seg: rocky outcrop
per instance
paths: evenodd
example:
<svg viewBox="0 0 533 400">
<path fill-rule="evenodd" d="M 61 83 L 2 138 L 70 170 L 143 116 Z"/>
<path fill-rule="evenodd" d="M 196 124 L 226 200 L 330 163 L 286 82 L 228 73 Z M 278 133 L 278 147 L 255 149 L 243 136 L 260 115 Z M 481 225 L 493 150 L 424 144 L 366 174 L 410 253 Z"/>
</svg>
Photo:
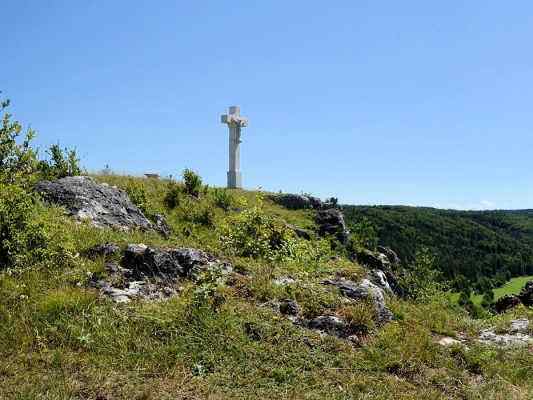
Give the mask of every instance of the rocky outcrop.
<svg viewBox="0 0 533 400">
<path fill-rule="evenodd" d="M 476 338 L 468 338 L 465 334 L 459 333 L 456 338 L 448 337 L 442 337 L 437 343 L 445 347 L 458 345 L 468 347 L 470 343 L 474 341 L 486 345 L 504 349 L 511 348 L 521 348 L 533 345 L 533 338 L 529 334 L 529 320 L 524 318 L 510 321 L 510 327 L 501 332 L 497 333 L 495 328 L 493 327 L 482 330 Z"/>
<path fill-rule="evenodd" d="M 369 279 L 364 279 L 358 283 L 344 279 L 338 279 L 334 280 L 327 280 L 322 283 L 337 287 L 344 296 L 354 300 L 371 300 L 375 306 L 376 314 L 376 321 L 379 326 L 391 321 L 393 316 L 391 311 L 386 307 L 384 293 L 382 289 L 374 284 Z"/>
<path fill-rule="evenodd" d="M 132 244 L 126 248 L 122 262 L 122 267 L 130 269 L 135 279 L 158 278 L 167 280 L 181 277 L 192 278 L 205 267 L 217 264 L 222 264 L 216 258 L 200 250 L 188 248 L 160 248 L 148 247 L 142 244 Z M 229 269 L 229 265 L 225 265 L 226 269 Z"/>
<path fill-rule="evenodd" d="M 85 251 L 84 255 L 93 260 L 99 257 L 107 258 L 108 257 L 114 256 L 119 254 L 121 250 L 119 246 L 113 243 L 103 243 L 105 244 L 100 244 L 92 247 Z"/>
<path fill-rule="evenodd" d="M 296 235 L 298 237 L 307 240 L 311 240 L 313 233 L 310 231 L 306 229 L 300 228 L 296 226 L 287 223 L 287 227 L 293 231 Z"/>
<path fill-rule="evenodd" d="M 315 219 L 318 229 L 318 234 L 323 237 L 326 236 L 332 236 L 344 244 L 348 243 L 349 231 L 346 226 L 343 214 L 340 210 L 333 208 L 323 210 L 319 210 L 316 215 Z"/>
<path fill-rule="evenodd" d="M 200 273 L 207 270 L 215 270 L 221 275 L 226 275 L 232 271 L 231 266 L 200 250 L 189 248 L 159 248 L 151 247 L 141 244 L 129 244 L 123 254 L 119 264 L 111 263 L 106 263 L 107 279 L 97 279 L 91 281 L 91 286 L 98 288 L 104 296 L 111 298 L 114 302 L 127 302 L 133 299 L 141 299 L 154 300 L 167 298 L 178 293 L 180 280 L 186 279 L 196 280 Z M 93 248 L 97 254 L 102 255 L 109 254 L 109 250 L 115 250 L 114 245 L 105 244 Z"/>
<path fill-rule="evenodd" d="M 375 252 L 367 249 L 365 249 L 351 256 L 356 260 L 356 261 L 370 270 L 369 277 L 372 282 L 387 291 L 390 291 L 397 295 L 402 295 L 403 291 L 399 284 L 394 272 L 400 265 L 400 260 L 396 253 L 388 247 L 378 246 L 378 251 Z"/>
<path fill-rule="evenodd" d="M 323 207 L 322 201 L 318 198 L 311 196 L 306 195 L 290 194 L 273 194 L 269 196 L 272 201 L 288 209 L 294 210 L 307 209 L 313 209 L 317 210 Z"/>
<path fill-rule="evenodd" d="M 397 267 L 400 265 L 401 261 L 398 255 L 391 248 L 383 246 L 378 246 L 377 249 L 378 252 L 386 256 L 387 259 L 392 267 Z"/>
<path fill-rule="evenodd" d="M 54 181 L 42 181 L 37 184 L 35 189 L 42 195 L 45 200 L 58 205 L 64 206 L 73 217 L 81 221 L 87 220 L 97 227 L 109 227 L 126 231 L 134 229 L 148 230 L 157 229 L 144 215 L 138 207 L 134 205 L 124 191 L 106 184 L 97 183 L 94 179 L 84 176 L 76 176 L 74 177 L 67 177 Z"/>
<path fill-rule="evenodd" d="M 336 316 L 328 315 L 322 315 L 324 316 L 319 316 L 311 320 L 307 323 L 308 328 L 316 330 L 335 336 L 342 338 L 346 338 L 351 335 L 350 328 L 348 323 L 342 319 Z"/>
<path fill-rule="evenodd" d="M 300 312 L 300 308 L 296 301 L 289 299 L 285 299 L 280 302 L 279 307 L 280 312 L 285 315 L 293 316 L 297 316 Z"/>
<path fill-rule="evenodd" d="M 171 228 L 166 219 L 164 215 L 160 214 L 155 214 L 154 219 L 154 226 L 155 230 L 159 231 L 165 239 L 169 238 L 172 232 Z"/>
<path fill-rule="evenodd" d="M 527 347 L 533 344 L 533 337 L 528 335 L 529 321 L 526 319 L 518 319 L 512 321 L 508 333 L 496 333 L 494 328 L 485 329 L 480 334 L 478 341 L 484 344 L 500 347 Z"/>
</svg>

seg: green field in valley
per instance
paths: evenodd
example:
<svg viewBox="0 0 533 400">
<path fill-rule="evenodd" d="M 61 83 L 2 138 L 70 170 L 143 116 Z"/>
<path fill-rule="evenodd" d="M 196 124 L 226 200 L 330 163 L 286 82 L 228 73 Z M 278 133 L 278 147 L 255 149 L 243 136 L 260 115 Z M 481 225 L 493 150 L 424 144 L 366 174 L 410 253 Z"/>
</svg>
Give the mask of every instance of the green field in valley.
<svg viewBox="0 0 533 400">
<path fill-rule="evenodd" d="M 496 300 L 506 295 L 518 294 L 527 282 L 533 280 L 533 276 L 526 276 L 522 277 L 517 277 L 510 280 L 504 285 L 500 287 L 493 290 Z M 471 298 L 474 304 L 479 305 L 481 303 L 483 296 L 481 295 L 472 295 Z"/>
</svg>

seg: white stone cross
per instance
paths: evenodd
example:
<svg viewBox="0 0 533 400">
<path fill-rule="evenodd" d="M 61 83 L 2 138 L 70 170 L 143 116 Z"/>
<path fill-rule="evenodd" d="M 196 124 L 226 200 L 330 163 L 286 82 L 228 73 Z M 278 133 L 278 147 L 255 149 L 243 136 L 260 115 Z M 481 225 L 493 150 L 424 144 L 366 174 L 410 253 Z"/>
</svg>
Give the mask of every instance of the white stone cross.
<svg viewBox="0 0 533 400">
<path fill-rule="evenodd" d="M 242 178 L 240 168 L 240 154 L 241 132 L 241 128 L 247 126 L 248 122 L 247 118 L 240 116 L 240 110 L 238 106 L 231 106 L 229 109 L 229 113 L 221 116 L 221 122 L 228 125 L 229 131 L 229 169 L 227 173 L 227 188 L 242 188 Z"/>
</svg>

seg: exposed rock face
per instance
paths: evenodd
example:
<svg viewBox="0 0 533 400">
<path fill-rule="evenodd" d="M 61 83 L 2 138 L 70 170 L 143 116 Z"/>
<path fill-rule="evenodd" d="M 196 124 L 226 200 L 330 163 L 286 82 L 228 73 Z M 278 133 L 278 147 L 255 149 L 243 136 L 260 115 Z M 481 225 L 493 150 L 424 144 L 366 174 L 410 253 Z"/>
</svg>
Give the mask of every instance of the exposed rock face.
<svg viewBox="0 0 533 400">
<path fill-rule="evenodd" d="M 280 205 L 288 209 L 294 210 L 305 209 L 318 209 L 322 208 L 323 204 L 321 200 L 315 197 L 305 195 L 291 194 L 274 194 L 269 196 L 271 200 Z"/>
<path fill-rule="evenodd" d="M 94 280 L 91 285 L 100 289 L 101 293 L 116 302 L 127 302 L 135 298 L 151 300 L 165 299 L 176 294 L 179 290 L 179 283 L 183 278 L 196 279 L 201 271 L 216 268 L 221 275 L 225 275 L 231 272 L 231 266 L 221 262 L 214 257 L 200 250 L 189 248 L 171 248 L 165 249 L 148 247 L 142 244 L 130 244 L 125 251 L 120 265 L 109 263 L 105 265 L 109 276 L 104 280 Z M 109 244 L 98 246 L 103 249 L 109 248 Z"/>
<path fill-rule="evenodd" d="M 523 288 L 518 296 L 520 300 L 524 305 L 529 307 L 533 307 L 533 281 L 528 281 Z"/>
<path fill-rule="evenodd" d="M 283 300 L 280 302 L 279 309 L 281 313 L 285 315 L 296 316 L 300 313 L 300 309 L 296 301 L 288 299 L 287 300 Z"/>
<path fill-rule="evenodd" d="M 511 322 L 511 328 L 510 333 L 500 334 L 495 333 L 494 328 L 486 329 L 481 332 L 478 341 L 481 343 L 501 347 L 527 347 L 533 343 L 533 338 L 526 334 L 529 323 L 527 320 L 515 320 Z"/>
<path fill-rule="evenodd" d="M 391 264 L 388 258 L 385 254 L 365 249 L 365 250 L 357 253 L 355 259 L 361 264 L 371 269 L 378 269 L 383 271 L 390 270 Z"/>
<path fill-rule="evenodd" d="M 498 313 L 503 313 L 508 310 L 509 310 L 517 306 L 521 303 L 520 299 L 516 296 L 511 295 L 507 295 L 498 299 L 494 304 L 494 310 Z"/>
<path fill-rule="evenodd" d="M 342 319 L 335 316 L 326 315 L 317 317 L 309 321 L 307 325 L 310 329 L 318 330 L 338 337 L 345 338 L 350 336 L 349 327 L 347 323 Z"/>
<path fill-rule="evenodd" d="M 387 275 L 382 271 L 377 269 L 373 269 L 375 270 L 370 271 L 369 277 L 372 282 L 385 291 L 392 294 L 394 292 L 393 291 L 388 281 Z"/>
<path fill-rule="evenodd" d="M 102 294 L 117 303 L 127 303 L 134 299 L 155 300 L 162 300 L 177 294 L 179 290 L 174 281 L 161 281 L 135 280 L 131 270 L 119 266 L 113 263 L 109 263 L 105 266 L 108 273 L 107 279 L 93 280 L 90 285 L 98 289 Z"/>
<path fill-rule="evenodd" d="M 99 184 L 90 177 L 80 176 L 66 177 L 53 182 L 49 181 L 41 181 L 36 186 L 36 190 L 42 194 L 45 200 L 65 207 L 72 216 L 79 220 L 88 220 L 97 227 L 110 227 L 123 230 L 140 229 L 145 230 L 152 229 L 153 225 L 131 201 L 125 191 L 105 184 Z"/>
<path fill-rule="evenodd" d="M 188 248 L 171 248 L 165 249 L 148 247 L 139 243 L 138 245 L 129 245 L 126 250 L 122 262 L 122 266 L 131 270 L 134 277 L 138 279 L 153 278 L 170 279 L 178 277 L 191 277 L 198 272 L 199 268 L 216 264 L 217 260 L 212 256 L 200 250 Z"/>
<path fill-rule="evenodd" d="M 402 295 L 403 291 L 398 283 L 397 279 L 393 271 L 393 268 L 397 268 L 400 264 L 400 260 L 394 251 L 387 247 L 379 246 L 377 253 L 366 249 L 354 255 L 356 260 L 362 265 L 370 269 L 371 270 L 369 275 L 372 282 L 379 286 L 383 289 L 388 291 L 389 290 L 398 295 Z"/>
<path fill-rule="evenodd" d="M 112 256 L 119 254 L 121 249 L 118 245 L 111 243 L 104 243 L 106 244 L 101 244 L 94 246 L 86 251 L 85 254 L 88 258 L 95 259 L 99 257 L 104 257 L 104 258 Z"/>
<path fill-rule="evenodd" d="M 329 209 L 323 210 L 318 211 L 315 219 L 318 226 L 318 232 L 320 236 L 326 236 L 328 235 L 335 236 L 341 243 L 346 244 L 348 240 L 349 232 L 345 223 L 343 214 L 340 210 L 333 208 Z"/>
<path fill-rule="evenodd" d="M 363 279 L 359 284 L 352 281 L 344 279 L 338 279 L 336 280 L 327 280 L 323 282 L 324 284 L 336 286 L 344 296 L 354 300 L 369 299 L 373 301 L 376 311 L 377 320 L 376 322 L 381 325 L 391 321 L 393 316 L 391 312 L 387 307 L 385 303 L 385 299 L 383 290 L 371 282 L 367 279 Z"/>
<path fill-rule="evenodd" d="M 391 248 L 383 246 L 378 246 L 377 248 L 378 252 L 385 255 L 391 265 L 391 266 L 395 267 L 400 265 L 401 261 L 397 254 Z"/>
<path fill-rule="evenodd" d="M 287 224 L 287 227 L 293 231 L 296 235 L 298 237 L 307 240 L 311 240 L 312 234 L 310 231 L 290 224 Z"/>
<path fill-rule="evenodd" d="M 171 228 L 167 222 L 165 216 L 161 214 L 155 214 L 155 223 L 154 221 L 155 229 L 158 231 L 162 234 L 164 238 L 168 239 L 170 236 L 172 232 Z"/>
</svg>

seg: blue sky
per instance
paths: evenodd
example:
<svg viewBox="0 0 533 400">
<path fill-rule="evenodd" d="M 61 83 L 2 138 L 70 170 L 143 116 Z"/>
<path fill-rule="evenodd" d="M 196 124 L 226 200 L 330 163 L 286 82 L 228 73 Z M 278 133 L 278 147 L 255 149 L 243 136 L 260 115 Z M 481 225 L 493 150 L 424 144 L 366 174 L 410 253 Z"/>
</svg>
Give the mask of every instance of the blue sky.
<svg viewBox="0 0 533 400">
<path fill-rule="evenodd" d="M 529 1 L 455 1 L 439 2 L 417 1 L 111 1 L 3 0 L 1 7 L 3 35 L 1 43 L 0 88 L 12 101 L 15 117 L 37 129 L 39 146 L 55 143 L 77 148 L 87 169 L 98 170 L 109 164 L 114 171 L 138 174 L 150 171 L 177 175 L 185 166 L 197 170 L 210 185 L 225 185 L 227 163 L 227 131 L 218 118 L 229 105 L 238 104 L 251 123 L 244 132 L 241 159 L 245 187 L 336 196 L 346 204 L 403 204 L 458 208 L 533 208 L 533 173 L 531 152 L 533 148 L 533 3 Z"/>
</svg>

